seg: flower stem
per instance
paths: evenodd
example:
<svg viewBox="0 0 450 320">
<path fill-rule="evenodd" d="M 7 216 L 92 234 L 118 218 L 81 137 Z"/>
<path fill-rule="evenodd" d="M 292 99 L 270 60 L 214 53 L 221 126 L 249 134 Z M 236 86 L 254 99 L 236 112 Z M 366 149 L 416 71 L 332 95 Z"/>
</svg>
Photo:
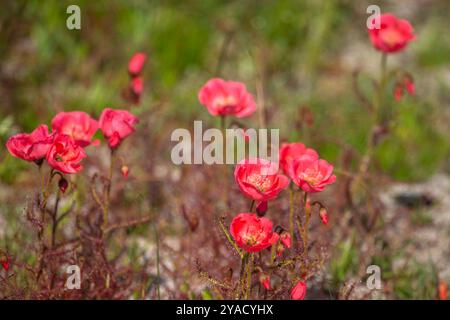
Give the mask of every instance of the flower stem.
<svg viewBox="0 0 450 320">
<path fill-rule="evenodd" d="M 113 171 L 115 159 L 114 154 L 114 149 L 110 148 L 110 165 L 108 177 L 105 199 L 104 213 L 103 220 L 103 231 L 107 229 L 108 223 L 108 219 L 110 203 L 110 195 L 112 184 Z"/>
<path fill-rule="evenodd" d="M 250 207 L 249 212 L 253 212 L 255 201 L 256 200 L 252 200 Z"/>
<path fill-rule="evenodd" d="M 290 235 L 293 240 L 294 238 L 294 192 L 291 186 L 289 189 L 289 199 L 290 203 L 289 208 L 289 221 Z"/>
<path fill-rule="evenodd" d="M 156 223 L 156 220 L 154 224 L 153 224 L 155 240 L 156 250 L 156 261 L 157 281 L 157 294 L 158 300 L 161 300 L 160 285 L 161 280 L 160 277 L 160 254 L 159 239 L 159 235 Z"/>
</svg>

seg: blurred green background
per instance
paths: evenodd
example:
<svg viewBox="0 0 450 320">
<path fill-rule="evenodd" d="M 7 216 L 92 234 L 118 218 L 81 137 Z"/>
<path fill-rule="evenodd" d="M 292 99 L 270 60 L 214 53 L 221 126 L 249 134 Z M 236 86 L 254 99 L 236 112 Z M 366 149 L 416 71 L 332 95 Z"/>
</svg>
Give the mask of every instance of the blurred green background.
<svg viewBox="0 0 450 320">
<path fill-rule="evenodd" d="M 399 114 L 397 126 L 390 136 L 377 148 L 378 169 L 397 180 L 421 180 L 438 170 L 449 170 L 450 34 L 447 30 L 450 1 L 331 1 L 311 0 L 271 1 L 265 0 L 243 1 L 139 1 L 87 1 L 2 1 L 0 17 L 0 140 L 3 145 L 11 134 L 32 129 L 42 122 L 48 123 L 58 110 L 83 110 L 97 116 L 105 106 L 120 108 L 124 103 L 120 92 L 128 84 L 127 63 L 134 51 L 145 51 L 149 57 L 144 73 L 146 87 L 141 107 L 133 109 L 137 113 L 155 107 L 161 100 L 167 104 L 166 110 L 159 114 L 158 127 L 171 123 L 190 128 L 194 119 L 201 119 L 215 126 L 215 121 L 197 101 L 197 91 L 210 77 L 217 76 L 245 82 L 251 92 L 258 93 L 258 101 L 263 98 L 269 127 L 281 127 L 280 135 L 285 140 L 299 139 L 319 149 L 324 158 L 338 163 L 343 145 L 363 153 L 369 124 L 367 112 L 353 93 L 352 72 L 361 71 L 358 81 L 363 91 L 370 96 L 373 78 L 378 75 L 379 53 L 372 48 L 366 32 L 367 5 L 378 4 L 383 12 L 392 12 L 411 21 L 418 39 L 404 51 L 389 58 L 388 65 L 408 70 L 415 77 L 417 96 L 405 97 L 400 103 L 390 102 Z M 15 173 L 25 166 L 20 161 L 6 155 L 3 147 L 0 152 L 0 179 L 11 184 Z M 66 25 L 66 7 L 75 3 L 81 7 L 81 30 L 67 30 Z M 306 106 L 313 112 L 314 124 L 302 131 L 296 129 L 295 123 L 302 106 Z M 258 115 L 243 121 L 248 125 L 258 125 Z"/>
</svg>

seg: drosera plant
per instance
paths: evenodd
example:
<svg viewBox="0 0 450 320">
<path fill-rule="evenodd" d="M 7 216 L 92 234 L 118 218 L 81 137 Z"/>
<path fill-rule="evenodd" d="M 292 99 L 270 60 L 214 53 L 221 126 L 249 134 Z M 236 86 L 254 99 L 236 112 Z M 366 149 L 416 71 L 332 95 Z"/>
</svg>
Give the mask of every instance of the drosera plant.
<svg viewBox="0 0 450 320">
<path fill-rule="evenodd" d="M 127 110 L 105 108 L 98 121 L 82 111 L 60 112 L 51 121 L 51 132 L 46 124 L 41 124 L 31 133 L 21 133 L 10 137 L 5 146 L 12 156 L 35 164 L 40 187 L 27 203 L 25 209 L 26 220 L 34 231 L 33 243 L 21 244 L 30 248 L 31 260 L 23 261 L 6 252 L 2 256 L 3 270 L 15 271 L 2 281 L 2 298 L 127 298 L 131 296 L 132 278 L 132 269 L 117 264 L 115 258 L 111 260 L 108 245 L 115 230 L 131 227 L 149 222 L 149 217 L 118 221 L 110 216 L 111 191 L 113 187 L 114 174 L 119 160 L 123 162 L 123 156 L 119 154 L 119 148 L 125 139 L 133 133 L 138 122 L 137 117 Z M 89 174 L 82 163 L 91 156 L 91 148 L 98 148 L 100 141 L 94 139 L 94 135 L 100 129 L 107 142 L 109 149 L 109 165 L 106 175 L 96 172 Z M 81 270 L 83 276 L 80 290 L 67 290 L 64 266 L 77 265 Z M 83 175 L 88 176 L 91 194 L 81 196 Z M 120 172 L 123 177 L 128 177 L 129 169 L 122 164 Z M 61 225 L 65 225 L 64 232 L 60 229 Z M 75 228 L 67 228 L 71 224 Z M 17 281 L 18 276 L 22 282 Z"/>
<path fill-rule="evenodd" d="M 320 271 L 322 262 L 320 257 L 310 257 L 309 227 L 311 218 L 317 206 L 317 215 L 325 226 L 328 222 L 328 213 L 321 201 L 313 201 L 311 195 L 322 191 L 336 180 L 332 165 L 320 158 L 315 150 L 307 148 L 301 143 L 283 144 L 279 155 L 280 163 L 261 158 L 244 158 L 235 166 L 234 179 L 240 191 L 249 201 L 249 208 L 233 217 L 228 228 L 224 216 L 219 219 L 220 229 L 230 244 L 232 249 L 240 259 L 240 269 L 237 277 L 231 276 L 224 280 L 217 279 L 211 276 L 209 271 L 198 265 L 199 274 L 210 283 L 221 297 L 232 299 L 270 299 L 288 297 L 297 300 L 306 298 L 307 281 Z M 243 110 L 249 110 L 253 112 L 244 112 L 245 117 L 256 111 L 256 105 L 244 90 L 245 86 L 235 81 L 224 82 L 220 79 L 212 79 L 200 90 L 199 99 L 213 116 L 221 116 L 223 125 L 225 115 L 231 114 L 241 118 Z M 270 211 L 268 203 L 275 199 L 282 197 L 282 192 L 289 188 L 290 192 L 289 223 L 289 227 L 285 228 L 280 225 L 274 226 L 273 220 L 265 216 Z M 301 213 L 295 213 L 294 199 L 296 194 L 301 194 Z M 240 100 L 235 97 L 236 91 L 241 91 Z M 224 89 L 227 84 L 230 88 Z M 225 169 L 224 174 L 229 174 Z"/>
</svg>

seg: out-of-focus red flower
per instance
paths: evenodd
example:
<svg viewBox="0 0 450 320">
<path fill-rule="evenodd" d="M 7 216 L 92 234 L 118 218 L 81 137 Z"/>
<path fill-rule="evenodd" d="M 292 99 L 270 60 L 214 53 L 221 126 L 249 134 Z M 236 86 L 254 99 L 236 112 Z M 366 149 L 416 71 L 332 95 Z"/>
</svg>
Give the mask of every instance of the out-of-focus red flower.
<svg viewBox="0 0 450 320">
<path fill-rule="evenodd" d="M 124 165 L 121 168 L 121 173 L 124 178 L 128 178 L 129 174 L 129 170 L 128 166 Z"/>
<path fill-rule="evenodd" d="M 439 295 L 439 299 L 442 300 L 447 300 L 447 292 L 448 290 L 447 283 L 443 281 L 441 281 L 440 280 L 438 289 Z"/>
<path fill-rule="evenodd" d="M 415 35 L 413 33 L 413 28 L 407 20 L 397 18 L 394 14 L 387 13 L 380 16 L 380 29 L 374 28 L 368 30 L 370 38 L 374 47 L 378 50 L 387 53 L 394 53 L 400 51 L 406 47 L 409 42 L 415 39 Z"/>
<path fill-rule="evenodd" d="M 319 157 L 318 153 L 314 150 L 310 148 L 306 148 L 304 144 L 300 143 L 283 143 L 280 148 L 279 155 L 280 166 L 281 166 L 285 174 L 289 175 L 289 172 L 292 168 L 292 164 L 294 160 L 304 155 L 308 155 L 315 158 Z"/>
<path fill-rule="evenodd" d="M 258 252 L 273 245 L 279 238 L 279 235 L 273 231 L 273 225 L 270 219 L 259 217 L 255 214 L 251 213 L 239 213 L 232 221 L 230 228 L 230 232 L 239 247 L 250 253 Z"/>
<path fill-rule="evenodd" d="M 324 225 L 327 225 L 329 220 L 328 218 L 328 214 L 326 209 L 325 207 L 321 207 L 319 211 L 319 215 L 321 220 Z"/>
<path fill-rule="evenodd" d="M 289 233 L 285 231 L 283 231 L 280 236 L 280 240 L 283 244 L 285 246 L 288 248 L 290 248 L 292 243 L 291 237 Z"/>
<path fill-rule="evenodd" d="M 55 139 L 53 143 L 48 151 L 46 158 L 48 162 L 54 169 L 59 171 L 63 173 L 70 174 L 76 173 L 82 170 L 80 163 L 86 156 L 84 149 L 74 141 L 71 137 L 67 135 L 60 134 L 55 137 Z"/>
<path fill-rule="evenodd" d="M 415 85 L 412 78 L 410 77 L 405 77 L 403 81 L 403 83 L 407 92 L 412 95 L 416 94 L 415 93 Z"/>
<path fill-rule="evenodd" d="M 91 144 L 93 136 L 98 129 L 98 122 L 90 117 L 87 113 L 79 111 L 73 111 L 71 112 L 61 112 L 56 115 L 52 120 L 52 126 L 53 130 L 60 134 L 68 135 L 74 139 L 76 143 L 83 147 L 85 147 Z"/>
<path fill-rule="evenodd" d="M 211 115 L 216 116 L 229 116 L 227 115 L 235 116 L 239 118 L 250 116 L 257 108 L 252 95 L 246 90 L 246 86 L 242 83 L 233 81 L 228 81 L 218 78 L 213 78 L 206 83 L 200 90 L 198 96 L 200 103 L 206 107 Z"/>
<path fill-rule="evenodd" d="M 290 293 L 292 301 L 293 300 L 304 300 L 306 295 L 307 287 L 306 283 L 302 281 L 299 281 L 293 288 Z"/>
<path fill-rule="evenodd" d="M 138 76 L 142 71 L 147 57 L 145 53 L 139 52 L 133 55 L 129 62 L 128 67 L 129 72 L 131 76 Z"/>
<path fill-rule="evenodd" d="M 259 280 L 263 287 L 267 290 L 271 289 L 270 288 L 270 276 L 266 273 L 265 272 L 261 272 L 260 275 Z"/>
<path fill-rule="evenodd" d="M 294 183 L 306 192 L 311 193 L 319 192 L 324 190 L 326 186 L 335 182 L 336 177 L 333 173 L 333 166 L 328 163 L 327 161 L 313 157 L 309 155 L 304 155 L 294 161 L 292 165 L 292 169 L 290 173 L 290 177 Z"/>
<path fill-rule="evenodd" d="M 29 134 L 23 133 L 15 135 L 9 138 L 6 144 L 6 146 L 11 155 L 18 158 L 28 161 L 39 161 L 43 159 L 46 155 L 51 145 L 54 138 L 53 135 L 49 134 L 47 125 L 39 125 L 33 132 Z"/>
<path fill-rule="evenodd" d="M 142 94 L 144 86 L 143 78 L 141 77 L 136 77 L 132 79 L 131 80 L 131 89 L 134 95 L 136 95 L 138 98 Z"/>
<path fill-rule="evenodd" d="M 395 100 L 399 102 L 402 98 L 404 93 L 404 89 L 403 86 L 397 84 L 394 89 L 394 96 Z"/>
<path fill-rule="evenodd" d="M 99 125 L 104 135 L 108 140 L 109 145 L 111 148 L 115 148 L 119 146 L 123 139 L 124 139 L 135 131 L 134 127 L 138 122 L 138 118 L 129 112 L 125 110 L 114 110 L 109 108 L 105 108 L 102 113 L 99 120 Z"/>
<path fill-rule="evenodd" d="M 285 176 L 281 174 L 278 174 L 278 165 L 275 163 L 265 159 L 255 158 L 251 158 L 249 159 L 244 159 L 237 164 L 234 173 L 235 179 L 241 191 L 248 197 L 257 201 L 266 201 L 274 198 L 289 185 L 289 179 Z"/>
</svg>

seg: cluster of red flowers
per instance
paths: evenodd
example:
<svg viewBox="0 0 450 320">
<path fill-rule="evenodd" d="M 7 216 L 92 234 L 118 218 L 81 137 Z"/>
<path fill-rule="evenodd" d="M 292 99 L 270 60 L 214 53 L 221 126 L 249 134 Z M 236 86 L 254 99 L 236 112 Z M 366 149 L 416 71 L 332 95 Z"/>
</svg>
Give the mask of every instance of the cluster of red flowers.
<svg viewBox="0 0 450 320">
<path fill-rule="evenodd" d="M 41 165 L 45 158 L 52 168 L 62 173 L 69 174 L 77 173 L 82 170 L 81 162 L 86 156 L 85 148 L 91 144 L 98 145 L 98 140 L 92 140 L 95 133 L 100 128 L 105 138 L 108 139 L 109 146 L 113 149 L 118 147 L 123 139 L 135 131 L 134 127 L 138 120 L 136 117 L 126 110 L 116 110 L 105 108 L 101 115 L 99 121 L 92 119 L 87 113 L 79 111 L 67 112 L 62 112 L 56 115 L 51 122 L 52 126 L 52 132 L 49 132 L 47 125 L 41 124 L 31 134 L 21 133 L 13 136 L 8 139 L 6 146 L 9 152 L 15 157 Z"/>
<path fill-rule="evenodd" d="M 277 163 L 261 158 L 244 159 L 237 164 L 234 173 L 235 180 L 241 191 L 245 196 L 258 204 L 256 208 L 256 213 L 248 212 L 239 213 L 235 216 L 230 225 L 230 233 L 238 246 L 246 252 L 251 253 L 259 252 L 272 246 L 279 241 L 283 244 L 278 246 L 277 252 L 279 256 L 285 248 L 291 248 L 291 236 L 280 227 L 275 233 L 272 221 L 264 216 L 267 210 L 267 201 L 274 199 L 285 189 L 289 186 L 290 180 L 302 190 L 308 193 L 320 192 L 328 185 L 333 183 L 337 178 L 333 174 L 333 166 L 326 161 L 321 159 L 315 150 L 306 148 L 302 143 L 282 144 L 279 155 L 280 164 L 284 174 L 279 171 L 279 167 Z M 215 78 L 208 81 L 201 89 L 199 93 L 199 100 L 207 109 L 211 115 L 222 117 L 232 115 L 240 118 L 251 115 L 256 109 L 253 97 L 242 83 Z M 292 290 L 291 295 L 292 299 L 304 299 L 306 291 L 306 285 L 304 281 L 299 281 Z M 270 288 L 270 277 L 263 272 L 260 281 L 266 289 Z M 325 210 L 321 210 L 321 219 L 326 224 L 328 220 Z"/>
</svg>

